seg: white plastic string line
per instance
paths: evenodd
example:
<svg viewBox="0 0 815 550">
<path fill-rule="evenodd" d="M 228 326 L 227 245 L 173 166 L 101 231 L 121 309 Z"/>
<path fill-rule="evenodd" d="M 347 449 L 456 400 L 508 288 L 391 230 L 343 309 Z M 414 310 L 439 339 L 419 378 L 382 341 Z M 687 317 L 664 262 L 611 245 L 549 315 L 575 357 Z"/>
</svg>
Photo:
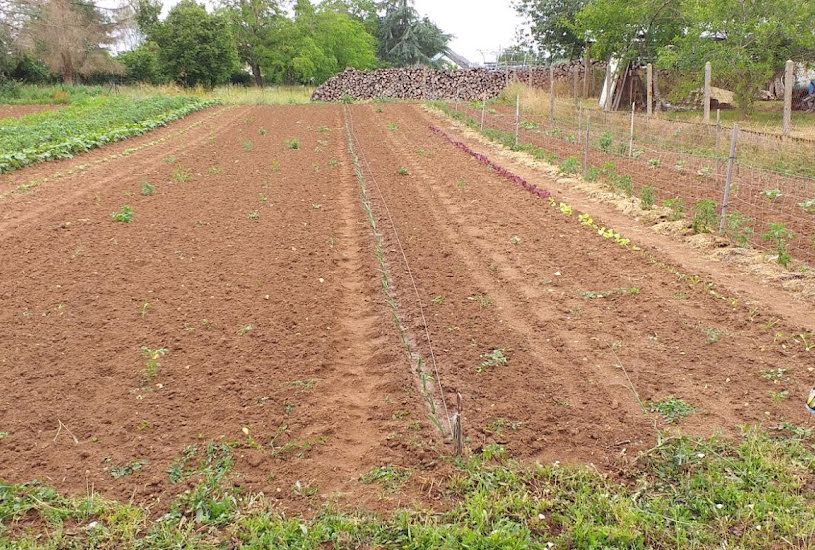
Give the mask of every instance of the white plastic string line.
<svg viewBox="0 0 815 550">
<path fill-rule="evenodd" d="M 375 175 L 355 132 L 351 110 L 348 106 L 343 106 L 347 117 L 352 140 L 356 145 L 357 152 L 372 181 L 383 206 L 401 255 L 414 291 L 419 309 L 424 331 L 427 341 L 435 377 L 438 386 L 445 415 L 451 435 L 453 431 L 452 423 L 449 413 L 435 353 L 420 293 L 403 247 L 394 221 Z"/>
</svg>

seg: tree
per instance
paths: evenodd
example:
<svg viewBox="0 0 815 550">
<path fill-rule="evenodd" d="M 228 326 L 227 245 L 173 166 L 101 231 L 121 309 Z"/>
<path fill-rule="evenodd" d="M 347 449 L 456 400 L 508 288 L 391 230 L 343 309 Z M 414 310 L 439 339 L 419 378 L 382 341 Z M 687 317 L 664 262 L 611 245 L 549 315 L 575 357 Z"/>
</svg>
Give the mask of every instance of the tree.
<svg viewBox="0 0 815 550">
<path fill-rule="evenodd" d="M 589 37 L 593 42 L 591 50 L 593 56 L 601 58 L 617 57 L 623 61 L 623 65 L 636 58 L 646 62 L 655 60 L 659 49 L 670 43 L 682 30 L 682 20 L 680 8 L 680 0 L 590 0 L 575 17 L 575 29 L 579 35 Z"/>
<path fill-rule="evenodd" d="M 236 43 L 238 55 L 241 61 L 249 66 L 256 86 L 263 86 L 263 79 L 261 69 L 261 61 L 263 57 L 263 51 L 266 46 L 274 21 L 282 15 L 277 0 L 225 0 L 224 4 L 229 15 Z"/>
<path fill-rule="evenodd" d="M 583 35 L 577 31 L 574 24 L 576 15 L 586 4 L 588 0 L 515 0 L 513 6 L 519 15 L 529 21 L 532 38 L 540 50 L 549 52 L 550 57 L 559 58 L 578 59 L 582 54 L 585 47 L 585 40 Z"/>
<path fill-rule="evenodd" d="M 356 20 L 363 23 L 367 32 L 373 36 L 378 36 L 378 30 L 379 20 L 377 4 L 376 0 L 323 0 L 321 3 L 321 8 L 339 13 L 343 13 Z"/>
<path fill-rule="evenodd" d="M 362 22 L 341 11 L 337 11 L 329 5 L 321 5 L 317 9 L 307 0 L 299 0 L 295 7 L 295 19 L 281 18 L 276 21 L 270 34 L 270 39 L 265 49 L 264 70 L 280 83 L 302 83 L 319 84 L 345 68 L 369 69 L 376 67 L 376 39 L 367 33 Z"/>
<path fill-rule="evenodd" d="M 159 47 L 159 60 L 164 71 L 170 79 L 184 86 L 201 85 L 211 87 L 227 81 L 231 73 L 238 65 L 238 58 L 234 41 L 228 19 L 221 13 L 208 13 L 204 7 L 193 0 L 183 0 L 170 11 L 165 21 L 156 26 L 150 34 Z"/>
<path fill-rule="evenodd" d="M 433 58 L 444 51 L 452 37 L 444 32 L 427 18 L 420 18 L 416 10 L 408 0 L 386 0 L 384 4 L 385 14 L 379 22 L 379 54 L 381 59 L 397 66 L 411 66 L 421 64 L 431 64 Z"/>
<path fill-rule="evenodd" d="M 784 0 L 719 0 L 712 2 L 701 0 L 682 0 L 683 32 L 677 33 L 672 45 L 661 48 L 659 58 L 661 65 L 678 71 L 686 83 L 700 83 L 705 62 L 710 60 L 716 80 L 733 89 L 739 109 L 743 112 L 749 112 L 759 91 L 784 67 L 786 59 L 811 60 L 815 49 L 815 2 L 791 2 Z"/>
<path fill-rule="evenodd" d="M 166 80 L 161 67 L 159 51 L 159 46 L 154 42 L 148 41 L 143 43 L 134 50 L 122 53 L 117 56 L 117 60 L 125 67 L 128 79 L 135 82 L 144 82 L 156 85 L 162 83 Z"/>
<path fill-rule="evenodd" d="M 115 40 L 114 33 L 119 23 L 94 5 L 67 0 L 30 0 L 31 15 L 20 31 L 19 42 L 22 49 L 39 59 L 53 72 L 60 74 L 64 82 L 72 84 L 79 75 L 86 76 L 96 72 L 119 73 L 123 68 L 112 59 L 105 47 L 113 44 Z"/>
</svg>

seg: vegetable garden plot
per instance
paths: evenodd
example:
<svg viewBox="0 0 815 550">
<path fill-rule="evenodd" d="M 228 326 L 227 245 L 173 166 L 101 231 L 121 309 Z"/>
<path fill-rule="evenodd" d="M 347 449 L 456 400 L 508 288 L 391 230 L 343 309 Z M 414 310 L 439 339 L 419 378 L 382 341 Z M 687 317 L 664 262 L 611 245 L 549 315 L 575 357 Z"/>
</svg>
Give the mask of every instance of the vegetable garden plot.
<svg viewBox="0 0 815 550">
<path fill-rule="evenodd" d="M 155 97 L 140 99 L 116 96 L 93 98 L 60 110 L 30 115 L 17 120 L 7 119 L 0 124 L 0 173 L 7 172 L 32 164 L 57 159 L 71 158 L 75 154 L 106 144 L 142 134 L 214 104 L 214 102 L 184 97 Z"/>
<path fill-rule="evenodd" d="M 812 518 L 806 468 L 807 435 L 796 426 L 807 418 L 796 396 L 806 393 L 813 339 L 786 322 L 745 306 L 725 290 L 677 269 L 589 214 L 549 196 L 546 181 L 520 177 L 497 159 L 479 156 L 439 128 L 415 104 L 350 105 L 359 163 L 369 196 L 361 197 L 339 106 L 220 109 L 185 132 L 125 157 L 89 153 L 104 162 L 72 174 L 85 158 L 59 163 L 66 176 L 4 199 L 0 242 L 0 325 L 7 329 L 0 350 L 0 468 L 0 543 L 35 540 L 89 546 L 200 547 L 346 544 L 352 547 L 455 547 L 487 541 L 505 547 L 579 546 L 589 540 L 613 546 L 697 547 L 719 539 L 748 547 L 764 540 L 807 541 Z M 462 394 L 465 461 L 456 461 L 431 420 L 402 345 L 408 337 L 422 359 L 430 356 L 410 279 L 415 280 L 449 404 Z M 740 445 L 671 439 L 637 461 L 633 458 L 656 444 L 659 428 L 738 438 L 744 423 L 791 435 L 784 443 L 753 433 Z M 542 468 L 513 465 L 509 456 L 554 463 Z M 49 164 L 0 177 L 23 181 Z M 18 485 L 38 477 L 71 499 L 38 485 Z M 623 479 L 605 479 L 599 471 L 624 472 Z M 104 503 L 99 494 L 133 505 Z M 406 506 L 410 514 L 388 514 Z"/>
</svg>

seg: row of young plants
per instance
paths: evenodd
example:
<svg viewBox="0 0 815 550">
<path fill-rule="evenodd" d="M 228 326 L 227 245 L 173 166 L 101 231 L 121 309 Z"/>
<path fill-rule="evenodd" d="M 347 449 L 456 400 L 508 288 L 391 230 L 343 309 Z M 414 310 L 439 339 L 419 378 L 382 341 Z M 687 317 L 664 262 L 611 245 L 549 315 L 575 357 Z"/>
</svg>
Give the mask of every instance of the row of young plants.
<svg viewBox="0 0 815 550">
<path fill-rule="evenodd" d="M 577 175 L 582 171 L 582 164 L 575 156 L 561 160 L 557 155 L 531 144 L 515 144 L 515 134 L 485 127 L 482 131 L 479 121 L 465 113 L 454 111 L 446 102 L 437 102 L 432 105 L 454 119 L 479 132 L 492 141 L 516 151 L 526 152 L 536 159 L 558 166 L 562 174 Z M 680 197 L 671 197 L 663 200 L 662 206 L 671 210 L 670 221 L 686 219 L 687 213 L 691 215 L 691 228 L 695 234 L 718 232 L 719 220 L 717 203 L 711 199 L 703 199 L 693 205 L 690 212 L 686 212 L 686 202 Z M 788 268 L 793 260 L 790 250 L 790 245 L 797 235 L 782 223 L 774 222 L 769 224 L 766 232 L 760 235 L 761 241 L 767 243 L 779 264 Z M 629 197 L 636 196 L 632 176 L 618 174 L 614 162 L 608 162 L 599 167 L 591 165 L 584 177 L 590 182 L 604 181 L 613 191 Z M 755 237 L 754 220 L 737 211 L 730 211 L 725 220 L 725 236 L 740 247 L 748 247 Z M 650 186 L 642 186 L 639 193 L 640 205 L 643 210 L 650 210 L 657 204 L 658 198 L 655 189 Z M 815 234 L 811 238 L 811 244 L 815 249 Z M 601 150 L 607 151 L 604 145 L 601 137 Z"/>
<path fill-rule="evenodd" d="M 242 491 L 240 474 L 234 471 L 233 451 L 261 442 L 233 441 L 190 447 L 165 471 L 171 484 L 185 483 L 188 488 L 158 510 L 131 503 L 112 502 L 94 492 L 69 498 L 40 483 L 0 484 L 0 548 L 267 548 L 290 549 L 347 548 L 481 549 L 616 548 L 806 548 L 815 543 L 815 514 L 813 484 L 812 430 L 786 425 L 774 427 L 772 435 L 747 430 L 740 441 L 665 436 L 615 480 L 592 468 L 558 465 L 524 465 L 511 460 L 505 449 L 491 444 L 464 459 L 447 458 L 450 472 L 433 493 L 448 504 L 441 511 L 410 507 L 384 517 L 364 510 L 342 511 L 314 500 L 316 514 L 288 517 L 280 512 L 275 499 Z M 131 476 L 139 476 L 146 467 L 111 470 L 111 476 L 123 483 Z M 364 483 L 386 483 L 376 468 L 359 479 Z M 297 484 L 286 491 L 298 495 Z"/>
<path fill-rule="evenodd" d="M 143 134 L 212 105 L 216 101 L 185 97 L 171 97 L 157 96 L 145 98 L 135 98 L 119 96 L 100 96 L 89 99 L 62 109 L 39 113 L 16 119 L 6 119 L 0 125 L 0 173 L 12 171 L 32 164 L 58 159 L 71 158 L 76 154 L 107 144 Z"/>
</svg>

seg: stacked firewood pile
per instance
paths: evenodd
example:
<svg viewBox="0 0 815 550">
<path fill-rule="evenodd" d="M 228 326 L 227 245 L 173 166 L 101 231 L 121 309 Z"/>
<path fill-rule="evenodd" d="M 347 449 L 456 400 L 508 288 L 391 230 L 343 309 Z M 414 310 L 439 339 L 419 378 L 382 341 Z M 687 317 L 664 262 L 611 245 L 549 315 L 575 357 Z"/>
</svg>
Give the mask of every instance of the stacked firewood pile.
<svg viewBox="0 0 815 550">
<path fill-rule="evenodd" d="M 434 100 L 441 99 L 468 101 L 498 96 L 510 82 L 517 80 L 535 87 L 549 87 L 549 67 L 521 69 L 500 69 L 435 70 L 423 68 L 385 69 L 366 71 L 349 69 L 327 81 L 315 91 L 312 97 L 313 101 L 335 102 L 345 100 L 369 100 L 381 98 Z M 554 69 L 555 79 L 573 78 L 575 70 L 581 78 L 584 70 L 582 62 L 558 65 Z"/>
</svg>

